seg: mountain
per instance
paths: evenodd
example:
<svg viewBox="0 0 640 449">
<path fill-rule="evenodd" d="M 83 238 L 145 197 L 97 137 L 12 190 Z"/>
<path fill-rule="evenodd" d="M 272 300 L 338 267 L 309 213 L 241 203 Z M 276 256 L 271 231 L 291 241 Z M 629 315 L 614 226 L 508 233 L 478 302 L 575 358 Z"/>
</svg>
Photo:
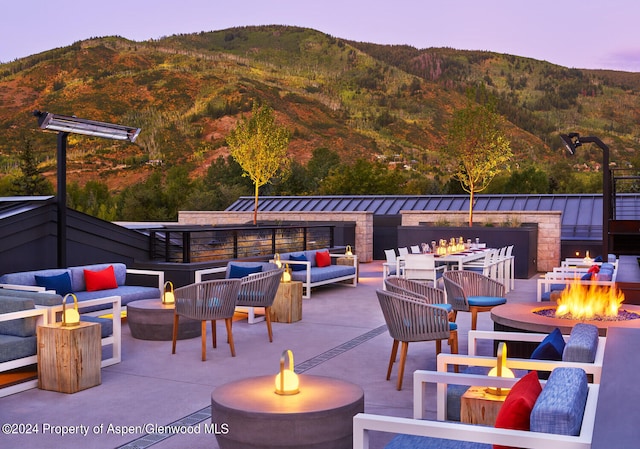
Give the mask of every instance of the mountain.
<svg viewBox="0 0 640 449">
<path fill-rule="evenodd" d="M 256 99 L 274 108 L 277 119 L 291 130 L 290 157 L 305 164 L 316 147 L 334 149 L 346 163 L 360 157 L 415 161 L 425 167 L 437 167 L 439 150 L 445 143 L 447 123 L 455 109 L 464 106 L 466 88 L 482 84 L 498 98 L 498 111 L 505 116 L 516 163 L 546 166 L 565 158 L 557 134 L 572 131 L 598 136 L 611 146 L 611 160 L 621 165 L 631 162 L 640 146 L 640 73 L 570 69 L 520 56 L 439 48 L 422 49 L 347 41 L 309 29 L 285 26 L 259 26 L 172 36 L 138 43 L 119 37 L 93 38 L 0 65 L 0 173 L 8 173 L 16 167 L 18 150 L 30 141 L 47 175 L 55 175 L 55 137 L 38 129 L 33 109 L 141 127 L 143 131 L 134 145 L 70 135 L 67 157 L 69 181 L 100 180 L 115 192 L 147 178 L 159 166 L 187 165 L 193 176 L 201 176 L 216 157 L 227 154 L 225 136 Z M 598 148 L 584 147 L 575 160 L 585 169 L 596 169 L 601 158 Z"/>
</svg>

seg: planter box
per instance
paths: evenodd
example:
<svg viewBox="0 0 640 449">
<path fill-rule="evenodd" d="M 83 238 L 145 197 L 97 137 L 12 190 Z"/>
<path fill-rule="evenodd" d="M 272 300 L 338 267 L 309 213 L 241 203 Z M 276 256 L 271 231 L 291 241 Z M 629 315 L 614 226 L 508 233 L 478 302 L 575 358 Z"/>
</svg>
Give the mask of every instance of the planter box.
<svg viewBox="0 0 640 449">
<path fill-rule="evenodd" d="M 398 237 L 398 247 L 408 247 L 425 242 L 438 241 L 442 239 L 458 238 L 462 236 L 465 240 L 470 239 L 475 242 L 476 237 L 490 248 L 499 248 L 510 245 L 514 245 L 513 254 L 515 258 L 515 278 L 528 279 L 537 274 L 537 239 L 538 229 L 536 224 L 525 224 L 519 227 L 491 227 L 481 226 L 465 227 L 431 226 L 426 224 L 417 226 L 401 226 L 397 227 Z"/>
</svg>

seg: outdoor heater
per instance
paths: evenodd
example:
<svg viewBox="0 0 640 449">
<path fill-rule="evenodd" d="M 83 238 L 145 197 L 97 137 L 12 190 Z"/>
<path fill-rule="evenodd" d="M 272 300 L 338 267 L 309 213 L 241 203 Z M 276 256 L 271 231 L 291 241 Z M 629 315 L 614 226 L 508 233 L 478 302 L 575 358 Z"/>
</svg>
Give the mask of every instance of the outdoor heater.
<svg viewBox="0 0 640 449">
<path fill-rule="evenodd" d="M 584 143 L 594 143 L 603 150 L 603 204 L 602 241 L 602 257 L 606 262 L 609 252 L 609 220 L 611 217 L 611 188 L 609 164 L 609 147 L 601 141 L 598 137 L 592 136 L 582 137 L 577 133 L 571 133 L 567 134 L 561 134 L 560 137 L 565 147 L 570 154 L 574 155 L 577 148 Z"/>
<path fill-rule="evenodd" d="M 66 151 L 68 134 L 72 133 L 117 140 L 134 142 L 142 129 L 120 125 L 78 118 L 73 116 L 67 116 L 34 110 L 33 115 L 38 118 L 39 128 L 58 132 L 57 142 L 57 261 L 59 269 L 67 267 L 66 234 L 67 229 L 66 186 Z"/>
</svg>

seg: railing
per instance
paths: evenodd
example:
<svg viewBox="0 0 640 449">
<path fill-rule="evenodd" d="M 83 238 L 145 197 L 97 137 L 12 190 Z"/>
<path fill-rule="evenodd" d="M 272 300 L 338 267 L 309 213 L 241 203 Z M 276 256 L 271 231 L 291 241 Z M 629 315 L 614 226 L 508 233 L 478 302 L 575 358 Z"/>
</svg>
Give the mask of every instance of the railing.
<svg viewBox="0 0 640 449">
<path fill-rule="evenodd" d="M 273 226 L 219 227 L 209 226 L 185 226 L 140 228 L 135 229 L 149 236 L 149 252 L 151 260 L 178 263 L 186 263 L 233 259 L 254 258 L 280 253 L 304 250 L 334 247 L 334 225 L 275 225 Z"/>
</svg>

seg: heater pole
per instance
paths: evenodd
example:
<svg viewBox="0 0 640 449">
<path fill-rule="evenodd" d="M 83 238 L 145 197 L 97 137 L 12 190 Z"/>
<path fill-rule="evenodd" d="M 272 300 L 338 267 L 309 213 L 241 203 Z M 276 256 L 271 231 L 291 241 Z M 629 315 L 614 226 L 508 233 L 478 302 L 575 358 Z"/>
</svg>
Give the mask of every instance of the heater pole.
<svg viewBox="0 0 640 449">
<path fill-rule="evenodd" d="M 65 132 L 58 132 L 57 139 L 57 260 L 58 268 L 67 268 L 67 217 L 66 194 L 66 158 L 67 138 L 69 133 Z"/>
</svg>

